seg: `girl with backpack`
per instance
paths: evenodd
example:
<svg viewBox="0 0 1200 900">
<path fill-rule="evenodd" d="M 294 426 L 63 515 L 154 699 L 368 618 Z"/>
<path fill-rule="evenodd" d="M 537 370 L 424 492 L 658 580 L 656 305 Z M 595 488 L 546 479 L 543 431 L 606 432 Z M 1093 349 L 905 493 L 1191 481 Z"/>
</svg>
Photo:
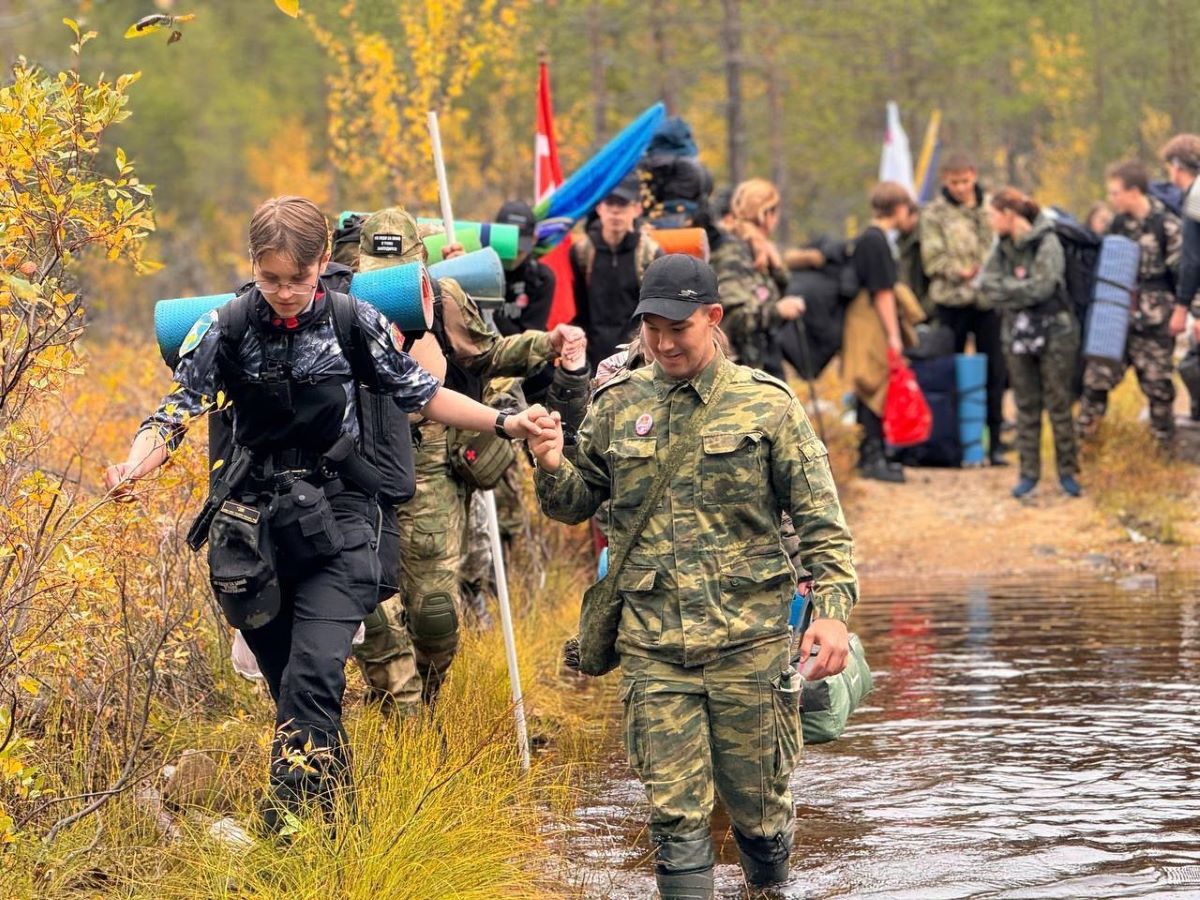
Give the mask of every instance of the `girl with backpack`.
<svg viewBox="0 0 1200 900">
<path fill-rule="evenodd" d="M 198 319 L 180 348 L 174 388 L 140 427 L 125 461 L 107 467 L 104 483 L 119 498 L 128 498 L 135 483 L 166 462 L 192 420 L 213 410 L 212 398 L 224 391 L 233 406 L 235 451 L 202 514 L 193 547 L 209 542 L 210 582 L 229 624 L 239 629 L 255 657 L 278 709 L 263 819 L 268 830 L 278 831 L 314 804 L 328 816 L 340 794 L 352 805 L 349 747 L 341 719 L 345 664 L 356 629 L 378 602 L 379 471 L 360 456 L 356 382 L 389 392 L 406 413 L 419 410 L 431 419 L 466 430 L 502 432 L 513 440 L 535 435 L 540 406 L 509 417 L 446 388 L 398 348 L 395 333 L 375 308 L 326 288 L 319 277 L 330 257 L 330 234 L 324 215 L 310 200 L 282 196 L 262 203 L 249 224 L 249 248 L 255 286 L 232 303 L 247 302 L 250 326 L 236 342 L 221 336 L 230 314 L 215 310 Z M 346 355 L 337 336 L 331 310 L 349 300 L 366 353 Z"/>
<path fill-rule="evenodd" d="M 1065 256 L 1053 223 L 1030 198 L 1010 186 L 994 195 L 989 203 L 990 224 L 998 240 L 982 271 L 981 289 L 1002 314 L 1001 337 L 1018 411 L 1017 442 L 1021 473 L 1012 493 L 1017 500 L 1029 496 L 1037 486 L 1041 471 L 1040 448 L 1043 410 L 1049 414 L 1054 438 L 1056 461 L 1061 488 L 1071 497 L 1079 497 L 1077 446 L 1072 416 L 1072 386 L 1080 339 L 1079 327 L 1068 301 L 1065 284 Z"/>
</svg>

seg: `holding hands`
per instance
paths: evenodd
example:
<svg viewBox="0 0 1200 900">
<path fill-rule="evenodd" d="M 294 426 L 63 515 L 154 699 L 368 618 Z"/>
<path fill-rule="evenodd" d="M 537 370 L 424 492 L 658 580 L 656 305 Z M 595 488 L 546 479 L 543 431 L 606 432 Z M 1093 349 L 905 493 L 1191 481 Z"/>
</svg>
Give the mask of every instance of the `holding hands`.
<svg viewBox="0 0 1200 900">
<path fill-rule="evenodd" d="M 539 433 L 528 439 L 528 446 L 535 458 L 540 469 L 549 473 L 556 473 L 561 465 L 564 440 L 560 413 L 548 413 L 539 406 L 530 408 L 529 413 L 538 408 L 541 414 L 536 423 Z"/>
</svg>

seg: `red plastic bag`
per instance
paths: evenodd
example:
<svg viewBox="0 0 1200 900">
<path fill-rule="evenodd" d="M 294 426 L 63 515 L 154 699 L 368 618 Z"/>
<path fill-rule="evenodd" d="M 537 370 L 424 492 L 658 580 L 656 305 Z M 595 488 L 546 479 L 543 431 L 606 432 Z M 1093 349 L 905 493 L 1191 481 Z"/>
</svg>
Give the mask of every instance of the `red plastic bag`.
<svg viewBox="0 0 1200 900">
<path fill-rule="evenodd" d="M 883 427 L 885 441 L 893 447 L 905 447 L 924 443 L 929 439 L 932 429 L 932 414 L 913 373 L 898 354 L 889 352 L 890 371 L 888 388 L 884 406 Z"/>
</svg>

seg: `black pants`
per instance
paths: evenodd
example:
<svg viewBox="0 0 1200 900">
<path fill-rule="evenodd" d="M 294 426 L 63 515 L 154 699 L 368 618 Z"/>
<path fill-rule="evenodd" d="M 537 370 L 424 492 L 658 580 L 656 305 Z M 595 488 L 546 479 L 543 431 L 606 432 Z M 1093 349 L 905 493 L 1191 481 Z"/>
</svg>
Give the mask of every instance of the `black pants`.
<svg viewBox="0 0 1200 900">
<path fill-rule="evenodd" d="M 342 493 L 330 500 L 345 539 L 345 548 L 331 559 L 303 570 L 304 560 L 277 559 L 282 599 L 281 612 L 267 625 L 242 633 L 260 666 L 277 709 L 270 770 L 270 789 L 277 803 L 294 812 L 313 799 L 331 811 L 336 790 L 350 785 L 350 753 L 342 719 L 342 702 L 345 685 L 345 665 L 358 624 L 376 607 L 380 568 L 376 547 L 377 508 L 374 501 L 355 493 Z"/>
<path fill-rule="evenodd" d="M 975 352 L 987 355 L 986 412 L 986 422 L 990 436 L 990 450 L 994 450 L 999 444 L 1002 422 L 1002 402 L 1007 383 L 1007 370 L 1001 342 L 1000 316 L 995 310 L 983 310 L 976 307 L 953 307 L 939 306 L 937 312 L 939 321 L 954 332 L 956 354 L 964 352 L 968 335 L 974 335 Z"/>
<path fill-rule="evenodd" d="M 859 466 L 864 467 L 884 459 L 884 440 L 882 419 L 878 417 L 860 397 L 857 401 L 857 420 L 863 431 L 860 443 L 859 460 Z"/>
</svg>

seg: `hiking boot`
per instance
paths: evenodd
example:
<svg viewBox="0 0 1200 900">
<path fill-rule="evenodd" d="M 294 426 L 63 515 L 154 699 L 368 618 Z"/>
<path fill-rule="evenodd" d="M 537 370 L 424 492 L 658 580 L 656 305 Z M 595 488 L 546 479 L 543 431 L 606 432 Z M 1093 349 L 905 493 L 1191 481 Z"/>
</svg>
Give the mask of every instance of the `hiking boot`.
<svg viewBox="0 0 1200 900">
<path fill-rule="evenodd" d="M 1082 493 L 1082 489 L 1075 477 L 1069 474 L 1060 476 L 1060 484 L 1064 492 L 1069 496 L 1073 498 L 1081 497 Z"/>
<path fill-rule="evenodd" d="M 990 450 L 989 459 L 990 466 L 1008 466 L 1009 463 L 1005 456 L 1005 449 L 1002 444 Z"/>
<path fill-rule="evenodd" d="M 1024 499 L 1033 493 L 1037 486 L 1037 480 L 1025 477 L 1021 477 L 1016 485 L 1012 490 L 1012 496 L 1016 499 Z"/>
<path fill-rule="evenodd" d="M 905 483 L 906 479 L 902 468 L 894 468 L 881 458 L 861 465 L 859 471 L 860 476 L 867 479 L 890 483 Z"/>
</svg>

